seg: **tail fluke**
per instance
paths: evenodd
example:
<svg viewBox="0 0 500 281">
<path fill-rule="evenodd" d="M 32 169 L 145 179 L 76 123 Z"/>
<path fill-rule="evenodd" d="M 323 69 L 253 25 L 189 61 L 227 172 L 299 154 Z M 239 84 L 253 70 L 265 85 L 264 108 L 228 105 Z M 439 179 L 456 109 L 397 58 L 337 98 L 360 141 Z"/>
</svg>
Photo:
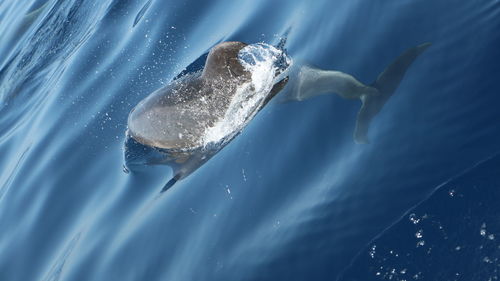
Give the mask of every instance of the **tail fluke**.
<svg viewBox="0 0 500 281">
<path fill-rule="evenodd" d="M 382 108 L 389 98 L 393 95 L 403 78 L 407 70 L 418 56 L 432 44 L 427 42 L 407 50 L 397 58 L 382 72 L 371 86 L 379 91 L 379 95 L 371 95 L 365 94 L 360 97 L 363 104 L 358 114 L 354 134 L 354 138 L 355 142 L 360 144 L 369 143 L 367 135 L 370 123 L 373 118 Z"/>
<path fill-rule="evenodd" d="M 432 44 L 429 42 L 427 42 L 407 50 L 403 53 L 390 64 L 388 66 L 378 77 L 374 83 L 371 86 L 376 88 L 383 96 L 391 96 L 395 91 L 399 85 L 405 74 L 407 70 L 416 58 L 428 48 Z"/>
<path fill-rule="evenodd" d="M 281 99 L 281 102 L 296 101 L 300 101 L 324 94 L 335 93 L 344 98 L 349 99 L 360 99 L 362 102 L 362 107 L 358 113 L 354 135 L 354 139 L 356 143 L 369 143 L 367 135 L 370 123 L 373 118 L 382 108 L 388 99 L 392 96 L 402 80 L 407 70 L 416 58 L 429 47 L 432 43 L 424 43 L 406 51 L 394 60 L 378 77 L 375 82 L 368 86 L 362 83 L 351 75 L 338 71 L 328 70 L 324 70 L 308 66 L 303 66 L 297 71 L 293 80 L 292 90 L 287 92 Z"/>
</svg>

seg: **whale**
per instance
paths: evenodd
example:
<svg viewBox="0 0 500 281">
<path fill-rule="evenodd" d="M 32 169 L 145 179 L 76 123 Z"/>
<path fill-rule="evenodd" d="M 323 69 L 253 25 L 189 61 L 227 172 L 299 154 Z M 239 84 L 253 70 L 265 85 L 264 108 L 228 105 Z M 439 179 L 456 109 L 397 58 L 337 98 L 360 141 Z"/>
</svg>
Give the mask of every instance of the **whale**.
<svg viewBox="0 0 500 281">
<path fill-rule="evenodd" d="M 305 64 L 291 69 L 292 61 L 284 47 L 286 42 L 286 36 L 275 47 L 263 43 L 251 44 L 240 42 L 223 42 L 216 45 L 188 66 L 167 85 L 153 92 L 132 109 L 128 118 L 125 145 L 125 160 L 124 171 L 128 172 L 144 165 L 169 165 L 173 171 L 173 176 L 162 189 L 162 193 L 192 173 L 217 153 L 239 134 L 243 129 L 268 102 L 280 92 L 284 92 L 280 102 L 302 101 L 325 94 L 336 94 L 346 99 L 359 99 L 362 104 L 357 116 L 353 137 L 355 142 L 361 144 L 370 143 L 367 136 L 371 121 L 395 92 L 404 77 L 406 72 L 418 56 L 432 44 L 424 43 L 406 50 L 384 69 L 372 83 L 367 86 L 351 75 L 340 71 L 319 69 Z M 289 83 L 288 90 L 282 91 Z"/>
<path fill-rule="evenodd" d="M 279 92 L 284 88 L 288 81 L 286 73 L 291 61 L 284 51 L 263 43 L 251 44 L 240 42 L 223 42 L 214 46 L 210 51 L 202 68 L 198 71 L 186 72 L 165 86 L 153 92 L 132 109 L 128 116 L 125 146 L 125 171 L 133 170 L 134 166 L 143 165 L 165 164 L 173 168 L 173 178 L 163 187 L 162 192 L 168 189 L 194 171 L 219 151 L 240 133 L 249 121 Z"/>
<path fill-rule="evenodd" d="M 357 99 L 361 100 L 362 104 L 357 116 L 353 137 L 355 142 L 361 144 L 365 144 L 369 143 L 368 134 L 369 126 L 374 117 L 379 113 L 385 104 L 394 93 L 403 79 L 405 74 L 416 58 L 426 50 L 432 43 L 427 42 L 408 49 L 391 62 L 378 76 L 374 82 L 368 85 L 364 84 L 351 75 L 340 71 L 330 70 L 325 70 L 306 65 L 301 66 L 292 79 L 293 83 L 292 90 L 287 92 L 280 102 L 303 101 L 318 96 L 326 94 L 336 94 L 345 99 Z"/>
</svg>

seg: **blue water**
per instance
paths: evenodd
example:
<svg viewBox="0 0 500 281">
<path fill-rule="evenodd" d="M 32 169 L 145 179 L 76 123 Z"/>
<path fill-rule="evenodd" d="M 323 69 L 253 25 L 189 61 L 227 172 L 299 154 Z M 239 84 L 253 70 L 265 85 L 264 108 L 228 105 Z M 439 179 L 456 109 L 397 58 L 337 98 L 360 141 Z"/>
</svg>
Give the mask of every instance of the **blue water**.
<svg viewBox="0 0 500 281">
<path fill-rule="evenodd" d="M 500 272 L 500 245 L 498 241 L 500 233 L 500 204 L 498 204 L 500 180 L 498 176 L 500 169 L 500 154 L 482 161 L 441 185 L 431 197 L 406 213 L 399 221 L 376 237 L 353 261 L 343 274 L 341 280 L 497 280 Z"/>
<path fill-rule="evenodd" d="M 0 280 L 357 280 L 385 280 L 392 276 L 393 280 L 494 280 L 499 278 L 499 225 L 498 190 L 500 138 L 499 82 L 500 72 L 500 2 L 495 0 L 465 1 L 434 0 L 374 1 L 272 1 L 48 0 L 39 16 L 29 25 L 25 14 L 43 5 L 45 1 L 0 1 Z M 173 176 L 167 166 L 150 166 L 135 174 L 122 172 L 124 140 L 128 113 L 140 100 L 169 81 L 218 42 L 230 40 L 275 44 L 290 29 L 286 48 L 293 58 L 324 69 L 335 69 L 349 73 L 368 84 L 397 56 L 406 49 L 428 41 L 434 44 L 412 65 L 397 91 L 374 120 L 369 130 L 370 145 L 356 145 L 351 138 L 360 103 L 326 94 L 303 102 L 283 104 L 271 101 L 233 141 L 197 171 L 161 195 L 158 190 Z M 432 214 L 450 230 L 459 228 L 465 234 L 454 244 L 427 237 L 426 220 L 421 228 L 410 229 L 404 226 L 427 214 Z M 468 246 L 489 250 L 436 256 L 428 263 L 422 249 L 432 244 L 434 251 L 453 252 Z M 372 245 L 407 254 L 411 259 L 385 260 L 391 254 L 380 249 L 371 262 Z M 452 188 L 470 200 L 448 202 L 444 199 Z M 415 234 L 421 229 L 428 244 L 419 247 Z M 400 273 L 404 268 L 412 276 L 389 274 L 393 268 Z M 412 236 L 392 243 L 399 236 Z"/>
</svg>

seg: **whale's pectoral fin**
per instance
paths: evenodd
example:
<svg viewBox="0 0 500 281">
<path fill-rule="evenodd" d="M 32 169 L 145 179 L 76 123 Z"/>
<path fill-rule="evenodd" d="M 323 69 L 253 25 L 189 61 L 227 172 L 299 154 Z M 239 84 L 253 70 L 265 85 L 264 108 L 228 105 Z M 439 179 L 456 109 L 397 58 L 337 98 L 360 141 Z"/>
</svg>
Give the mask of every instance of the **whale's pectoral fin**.
<svg viewBox="0 0 500 281">
<path fill-rule="evenodd" d="M 168 181 L 162 189 L 161 192 L 164 192 L 173 186 L 177 182 L 185 178 L 191 174 L 199 168 L 203 164 L 211 158 L 217 151 L 200 151 L 196 152 L 190 153 L 189 157 L 181 159 L 178 154 L 174 160 L 169 162 L 168 164 L 172 169 L 173 178 Z"/>
<path fill-rule="evenodd" d="M 165 184 L 160 193 L 162 193 L 168 190 L 169 189 L 179 180 L 181 176 L 180 174 L 177 174 Z"/>
<path fill-rule="evenodd" d="M 173 177 L 166 183 L 160 192 L 161 194 L 169 189 L 176 183 L 183 178 L 188 175 L 194 170 L 192 169 L 188 169 L 190 168 L 187 164 L 188 160 L 192 157 L 181 154 L 175 155 L 176 154 L 173 155 L 174 159 L 168 163 L 170 167 L 171 165 Z"/>
<path fill-rule="evenodd" d="M 280 92 L 287 84 L 289 80 L 289 77 L 287 76 L 274 85 L 270 92 L 271 96 L 273 96 Z"/>
<path fill-rule="evenodd" d="M 288 76 L 287 76 L 274 85 L 270 92 L 267 96 L 263 104 L 263 106 L 265 105 L 275 96 L 287 85 L 289 78 Z"/>
</svg>

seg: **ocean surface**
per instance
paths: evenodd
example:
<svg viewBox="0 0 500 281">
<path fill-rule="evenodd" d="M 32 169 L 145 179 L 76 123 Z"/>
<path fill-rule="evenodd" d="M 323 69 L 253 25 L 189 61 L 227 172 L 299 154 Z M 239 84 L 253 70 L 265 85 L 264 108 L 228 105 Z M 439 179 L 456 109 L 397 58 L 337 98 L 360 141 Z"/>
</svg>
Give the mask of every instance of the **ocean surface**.
<svg viewBox="0 0 500 281">
<path fill-rule="evenodd" d="M 397 1 L 339 0 L 255 0 L 173 1 L 151 0 L 1 0 L 0 5 L 0 281 L 111 280 L 274 280 L 499 280 L 500 271 L 500 1 L 406 0 Z M 142 99 L 171 80 L 214 45 L 223 41 L 276 44 L 287 33 L 286 50 L 293 59 L 316 67 L 347 72 L 369 85 L 402 51 L 425 42 L 433 43 L 411 66 L 396 92 L 373 121 L 368 134 L 370 144 L 355 144 L 352 137 L 360 102 L 329 94 L 294 103 L 270 102 L 234 140 L 195 172 L 164 193 L 158 192 L 173 175 L 169 166 L 148 166 L 134 173 L 123 173 L 124 145 L 128 113 Z"/>
</svg>

